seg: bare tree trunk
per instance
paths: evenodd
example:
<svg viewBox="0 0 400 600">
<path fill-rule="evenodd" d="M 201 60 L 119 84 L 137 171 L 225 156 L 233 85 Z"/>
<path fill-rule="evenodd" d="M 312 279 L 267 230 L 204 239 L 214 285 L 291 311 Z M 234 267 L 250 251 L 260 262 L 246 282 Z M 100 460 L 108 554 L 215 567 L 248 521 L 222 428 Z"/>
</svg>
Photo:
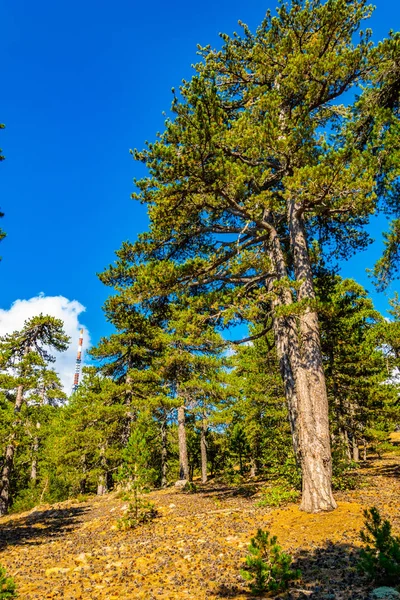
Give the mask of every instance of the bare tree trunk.
<svg viewBox="0 0 400 600">
<path fill-rule="evenodd" d="M 301 461 L 299 445 L 298 405 L 295 374 L 293 367 L 298 363 L 296 352 L 298 345 L 298 339 L 296 323 L 294 316 L 282 316 L 276 314 L 281 306 L 287 306 L 293 303 L 292 293 L 286 285 L 282 285 L 273 296 L 272 303 L 274 337 L 276 346 L 282 380 L 283 380 L 291 430 L 293 447 L 296 461 L 299 466 Z M 285 281 L 288 275 L 284 257 L 276 230 L 271 225 L 269 255 L 277 275 L 278 281 Z M 267 286 L 269 292 L 274 291 L 274 282 L 270 280 Z"/>
<path fill-rule="evenodd" d="M 167 420 L 165 410 L 161 422 L 161 487 L 165 488 L 167 485 L 167 457 L 168 453 L 167 446 Z"/>
<path fill-rule="evenodd" d="M 255 478 L 257 474 L 257 464 L 255 459 L 254 456 L 251 456 L 250 461 L 251 462 L 250 475 L 251 478 Z"/>
<path fill-rule="evenodd" d="M 178 430 L 179 452 L 180 471 L 179 476 L 179 480 L 189 480 L 189 469 L 187 449 L 186 433 L 185 420 L 185 408 L 183 405 L 178 408 Z"/>
<path fill-rule="evenodd" d="M 13 432 L 9 439 L 6 449 L 3 466 L 0 479 L 0 516 L 5 515 L 8 511 L 10 503 L 10 479 L 13 466 L 16 446 L 16 434 Z M 17 389 L 16 399 L 14 409 L 14 413 L 17 414 L 20 412 L 23 402 L 23 386 L 19 385 Z"/>
<path fill-rule="evenodd" d="M 300 446 L 302 473 L 302 500 L 300 508 L 307 512 L 317 512 L 334 510 L 337 506 L 332 493 L 332 463 L 329 426 L 328 403 L 320 342 L 318 317 L 315 307 L 315 296 L 312 271 L 308 251 L 303 221 L 298 208 L 293 201 L 289 205 L 288 217 L 296 280 L 299 284 L 298 293 L 298 300 L 305 303 L 299 318 L 301 360 L 296 376 L 296 386 L 300 424 Z"/>
<path fill-rule="evenodd" d="M 201 430 L 201 463 L 202 483 L 207 483 L 207 440 L 206 442 L 207 424 L 205 418 L 202 419 Z"/>
<path fill-rule="evenodd" d="M 100 449 L 100 460 L 102 471 L 98 476 L 97 495 L 100 496 L 106 494 L 108 490 L 107 485 L 107 460 L 105 454 L 106 447 L 103 444 Z"/>
<path fill-rule="evenodd" d="M 36 484 L 37 478 L 38 453 L 39 447 L 39 437 L 36 435 L 34 438 L 32 446 L 32 458 L 31 467 L 30 480 Z M 36 429 L 39 430 L 41 426 L 39 421 L 36 424 Z"/>
<path fill-rule="evenodd" d="M 359 449 L 357 440 L 355 436 L 353 434 L 352 441 L 352 447 L 353 461 L 358 462 L 359 462 L 360 459 L 359 454 Z"/>
<path fill-rule="evenodd" d="M 346 429 L 343 429 L 342 432 L 342 438 L 345 452 L 347 460 L 350 461 L 351 461 L 351 454 L 350 443 L 348 433 Z"/>
<path fill-rule="evenodd" d="M 367 460 L 367 444 L 365 438 L 362 439 L 363 447 L 363 461 L 366 462 Z"/>
<path fill-rule="evenodd" d="M 332 510 L 336 507 L 331 488 L 331 457 L 329 433 L 328 406 L 319 337 L 318 319 L 315 313 L 309 310 L 300 317 L 300 326 L 297 325 L 298 316 L 277 316 L 280 306 L 289 306 L 293 301 L 292 293 L 285 284 L 287 270 L 277 233 L 273 229 L 271 233 L 272 260 L 279 280 L 283 280 L 283 285 L 272 306 L 274 310 L 274 333 L 289 412 L 295 454 L 302 471 L 303 493 L 301 508 L 307 512 L 316 512 Z M 310 297 L 315 298 L 312 282 L 312 277 L 305 238 L 298 240 L 297 235 L 292 235 L 292 243 L 296 248 L 303 241 L 300 256 L 298 247 L 294 252 L 297 256 L 296 279 L 308 283 L 304 289 L 304 282 L 299 291 L 299 300 Z M 306 252 L 306 274 L 301 258 Z"/>
<path fill-rule="evenodd" d="M 107 487 L 106 476 L 103 472 L 102 474 L 100 474 L 98 478 L 97 493 L 98 496 L 101 496 L 107 493 Z"/>
</svg>

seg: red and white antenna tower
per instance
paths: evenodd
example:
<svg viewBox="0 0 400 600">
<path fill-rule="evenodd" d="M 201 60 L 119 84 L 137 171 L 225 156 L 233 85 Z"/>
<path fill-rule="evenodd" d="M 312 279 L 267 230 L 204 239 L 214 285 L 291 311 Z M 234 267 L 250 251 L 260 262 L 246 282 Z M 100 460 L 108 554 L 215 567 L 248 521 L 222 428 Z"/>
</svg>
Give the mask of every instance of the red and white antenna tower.
<svg viewBox="0 0 400 600">
<path fill-rule="evenodd" d="M 74 380 L 72 390 L 74 392 L 78 389 L 79 381 L 79 377 L 80 373 L 82 356 L 83 334 L 83 329 L 84 328 L 80 329 L 80 333 L 78 347 L 76 363 L 75 369 Z"/>
</svg>

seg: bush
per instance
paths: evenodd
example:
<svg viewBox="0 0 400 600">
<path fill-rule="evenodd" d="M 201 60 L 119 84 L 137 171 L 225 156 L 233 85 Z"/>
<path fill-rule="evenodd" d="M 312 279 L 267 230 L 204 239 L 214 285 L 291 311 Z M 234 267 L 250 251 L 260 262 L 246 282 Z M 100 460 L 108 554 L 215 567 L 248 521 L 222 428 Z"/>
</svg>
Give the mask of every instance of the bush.
<svg viewBox="0 0 400 600">
<path fill-rule="evenodd" d="M 290 488 L 286 483 L 283 483 L 264 490 L 262 498 L 258 501 L 257 505 L 262 507 L 267 506 L 279 506 L 293 502 L 297 501 L 301 493 L 298 490 Z"/>
<path fill-rule="evenodd" d="M 352 490 L 357 489 L 360 485 L 360 479 L 355 470 L 360 466 L 355 461 L 350 461 L 344 456 L 340 449 L 335 449 L 333 452 L 332 486 L 334 490 L 341 491 Z"/>
<path fill-rule="evenodd" d="M 184 486 L 183 488 L 183 492 L 190 493 L 196 493 L 197 491 L 197 487 L 193 482 L 189 481 L 187 481 Z"/>
<path fill-rule="evenodd" d="M 0 600 L 8 600 L 12 599 L 17 598 L 16 587 L 14 580 L 10 577 L 7 577 L 6 571 L 0 564 Z"/>
<path fill-rule="evenodd" d="M 266 592 L 273 592 L 278 593 L 288 588 L 289 582 L 301 578 L 301 572 L 290 568 L 292 561 L 292 557 L 284 552 L 277 543 L 277 536 L 270 537 L 269 532 L 259 529 L 255 538 L 251 538 L 251 543 L 248 549 L 250 553 L 246 558 L 246 567 L 240 573 L 244 579 L 250 582 L 250 588 L 252 593 L 256 595 Z"/>
<path fill-rule="evenodd" d="M 122 467 L 120 477 L 130 489 L 132 493 L 127 513 L 116 523 L 118 527 L 124 529 L 129 529 L 152 520 L 157 514 L 154 504 L 144 499 L 143 494 L 147 491 L 149 486 L 154 479 L 154 470 L 148 467 L 149 453 L 149 446 L 146 433 L 145 423 L 137 423 L 131 434 L 128 443 L 123 453 L 124 463 Z"/>
<path fill-rule="evenodd" d="M 153 503 L 136 496 L 132 502 L 130 502 L 126 514 L 117 521 L 117 525 L 120 530 L 132 529 L 142 524 L 149 522 L 157 516 L 157 511 Z"/>
<path fill-rule="evenodd" d="M 268 467 L 266 473 L 268 477 L 274 479 L 279 485 L 282 484 L 294 489 L 301 490 L 302 477 L 300 468 L 296 464 L 294 456 L 290 455 L 283 459 L 278 456 L 268 464 Z"/>
<path fill-rule="evenodd" d="M 387 520 L 383 520 L 377 508 L 373 507 L 364 511 L 365 523 L 366 531 L 362 530 L 360 534 L 362 541 L 366 544 L 366 548 L 361 550 L 360 554 L 361 558 L 358 566 L 360 571 L 364 573 L 377 584 L 382 585 L 398 584 L 400 580 L 400 537 L 392 535 L 391 530 L 391 523 Z"/>
</svg>

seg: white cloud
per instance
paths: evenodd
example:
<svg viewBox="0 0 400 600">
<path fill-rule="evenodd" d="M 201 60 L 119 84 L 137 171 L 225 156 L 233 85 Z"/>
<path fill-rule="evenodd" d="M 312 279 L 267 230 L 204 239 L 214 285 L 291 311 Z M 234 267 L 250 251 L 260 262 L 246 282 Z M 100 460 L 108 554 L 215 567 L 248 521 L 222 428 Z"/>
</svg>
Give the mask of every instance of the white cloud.
<svg viewBox="0 0 400 600">
<path fill-rule="evenodd" d="M 80 328 L 84 329 L 83 347 L 85 352 L 90 346 L 90 335 L 86 327 L 79 322 L 79 315 L 87 309 L 77 300 L 69 300 L 62 296 L 46 296 L 41 294 L 28 300 L 17 299 L 8 310 L 0 309 L 0 336 L 21 329 L 25 320 L 42 313 L 61 319 L 64 323 L 64 330 L 71 340 L 68 350 L 62 353 L 51 352 L 57 358 L 53 366 L 59 375 L 65 391 L 69 396 L 72 387 Z"/>
</svg>

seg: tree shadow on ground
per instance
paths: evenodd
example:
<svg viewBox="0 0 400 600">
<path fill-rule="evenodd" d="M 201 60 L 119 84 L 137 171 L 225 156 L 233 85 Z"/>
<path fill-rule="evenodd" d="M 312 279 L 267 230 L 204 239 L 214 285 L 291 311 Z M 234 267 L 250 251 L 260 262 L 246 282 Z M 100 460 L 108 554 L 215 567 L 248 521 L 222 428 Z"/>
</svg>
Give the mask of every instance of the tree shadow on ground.
<svg viewBox="0 0 400 600">
<path fill-rule="evenodd" d="M 368 600 L 371 588 L 365 578 L 357 571 L 357 565 L 359 558 L 359 549 L 349 544 L 328 542 L 322 547 L 318 547 L 312 550 L 299 550 L 293 554 L 293 568 L 300 569 L 302 573 L 301 581 L 291 584 L 289 590 L 274 597 L 280 600 L 303 600 L 309 598 L 313 600 Z M 240 585 L 221 585 L 216 594 L 216 598 L 227 598 L 249 597 L 257 598 L 246 591 L 247 583 Z M 267 594 L 258 598 L 268 598 Z M 238 564 L 238 573 L 242 566 Z"/>
<path fill-rule="evenodd" d="M 398 478 L 400 478 L 400 465 L 396 464 L 391 465 L 385 464 L 381 466 L 375 466 L 373 472 L 368 473 L 368 476 L 374 477 L 379 476 Z"/>
<path fill-rule="evenodd" d="M 215 484 L 211 487 L 207 487 L 205 486 L 198 489 L 204 496 L 217 499 L 232 498 L 237 497 L 250 498 L 257 494 L 260 491 L 264 484 L 258 483 L 245 483 L 234 485 L 220 484 Z"/>
<path fill-rule="evenodd" d="M 54 538 L 62 535 L 67 531 L 71 530 L 76 523 L 78 517 L 88 510 L 88 508 L 82 507 L 70 507 L 61 509 L 37 510 L 25 517 L 16 517 L 0 525 L 0 551 L 4 550 L 7 546 L 30 544 L 37 545 L 45 542 L 49 538 Z"/>
</svg>

